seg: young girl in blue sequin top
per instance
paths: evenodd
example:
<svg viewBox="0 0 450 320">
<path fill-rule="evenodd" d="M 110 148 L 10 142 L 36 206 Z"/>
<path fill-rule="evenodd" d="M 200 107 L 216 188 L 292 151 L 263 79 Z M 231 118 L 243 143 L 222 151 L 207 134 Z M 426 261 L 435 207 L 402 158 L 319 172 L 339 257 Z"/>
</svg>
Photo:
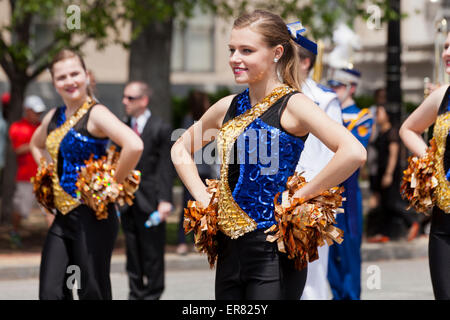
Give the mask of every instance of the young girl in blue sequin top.
<svg viewBox="0 0 450 320">
<path fill-rule="evenodd" d="M 80 299 L 112 299 L 110 279 L 110 261 L 118 229 L 118 218 L 111 204 L 108 208 L 108 215 L 106 219 L 98 220 L 93 209 L 79 202 L 76 196 L 76 183 L 79 170 L 92 154 L 95 159 L 105 155 L 107 143 L 111 140 L 122 148 L 115 175 L 115 181 L 121 183 L 136 165 L 143 150 L 142 141 L 132 130 L 111 113 L 107 107 L 96 102 L 88 93 L 89 78 L 82 58 L 77 54 L 69 50 L 62 50 L 55 57 L 50 67 L 54 87 L 64 102 L 64 106 L 50 110 L 34 133 L 30 145 L 34 159 L 39 163 L 43 157 L 54 163 L 57 174 L 52 176 L 54 200 L 57 213 L 48 233 L 43 249 L 40 270 L 39 298 L 56 300 L 72 298 L 72 289 L 66 278 L 76 272 L 75 278 L 79 280 L 78 287 L 78 295 Z"/>
<path fill-rule="evenodd" d="M 287 178 L 294 173 L 307 135 L 310 131 L 336 154 L 326 167 L 309 183 L 297 192 L 296 197 L 309 199 L 345 180 L 365 161 L 366 153 L 362 145 L 344 128 L 331 119 L 316 105 L 300 92 L 300 77 L 297 44 L 282 19 L 278 15 L 258 10 L 250 14 L 243 15 L 234 22 L 229 43 L 229 63 L 237 84 L 248 84 L 248 89 L 237 95 L 228 96 L 220 100 L 207 111 L 202 118 L 186 131 L 172 148 L 172 160 L 181 179 L 196 200 L 207 206 L 211 197 L 197 171 L 192 154 L 213 139 L 202 136 L 199 132 L 219 131 L 216 137 L 222 163 L 219 183 L 218 236 L 218 254 L 215 289 L 216 299 L 299 299 L 306 279 L 306 270 L 295 270 L 293 261 L 278 251 L 276 244 L 267 242 L 264 231 L 274 224 L 273 201 L 275 194 L 285 189 Z"/>
</svg>

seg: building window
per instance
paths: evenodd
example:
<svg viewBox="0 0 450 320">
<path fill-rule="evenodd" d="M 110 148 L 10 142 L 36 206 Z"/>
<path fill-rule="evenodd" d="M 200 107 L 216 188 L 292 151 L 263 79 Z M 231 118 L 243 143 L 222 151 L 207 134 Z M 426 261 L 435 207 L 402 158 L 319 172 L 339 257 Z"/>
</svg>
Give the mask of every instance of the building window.
<svg viewBox="0 0 450 320">
<path fill-rule="evenodd" d="M 172 71 L 181 72 L 210 72 L 214 71 L 214 17 L 210 14 L 206 14 L 197 9 L 192 17 L 185 22 L 175 21 L 172 46 Z"/>
</svg>

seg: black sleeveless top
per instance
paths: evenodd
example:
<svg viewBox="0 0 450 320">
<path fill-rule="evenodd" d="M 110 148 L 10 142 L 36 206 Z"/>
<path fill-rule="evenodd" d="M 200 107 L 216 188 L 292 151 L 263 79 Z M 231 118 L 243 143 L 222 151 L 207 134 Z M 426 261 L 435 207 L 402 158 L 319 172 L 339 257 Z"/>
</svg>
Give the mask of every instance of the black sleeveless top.
<svg viewBox="0 0 450 320">
<path fill-rule="evenodd" d="M 79 120 L 73 128 L 74 130 L 84 136 L 95 139 L 104 139 L 102 138 L 96 137 L 89 133 L 87 128 L 87 124 L 89 119 L 90 113 L 94 106 L 90 107 L 92 108 L 89 108 L 85 115 Z M 47 134 L 56 129 L 58 126 L 57 122 L 58 118 L 58 114 L 59 112 L 63 112 L 62 107 L 61 107 L 56 110 L 51 119 L 48 126 L 47 130 Z"/>
</svg>

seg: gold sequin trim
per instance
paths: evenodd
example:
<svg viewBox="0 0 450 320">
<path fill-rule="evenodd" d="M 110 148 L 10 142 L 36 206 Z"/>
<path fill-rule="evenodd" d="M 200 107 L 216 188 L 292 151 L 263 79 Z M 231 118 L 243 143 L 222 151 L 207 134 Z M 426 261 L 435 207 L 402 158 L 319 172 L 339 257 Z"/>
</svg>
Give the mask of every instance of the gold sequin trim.
<svg viewBox="0 0 450 320">
<path fill-rule="evenodd" d="M 433 136 L 435 137 L 436 142 L 437 146 L 436 155 L 436 177 L 438 181 L 438 184 L 435 191 L 436 201 L 437 206 L 446 213 L 450 213 L 450 184 L 446 177 L 446 173 L 444 167 L 444 156 L 446 144 L 447 137 L 449 133 L 450 127 L 450 112 L 448 112 L 439 116 L 438 116 L 435 124 Z"/>
<path fill-rule="evenodd" d="M 78 122 L 95 103 L 95 101 L 88 100 L 76 112 L 59 127 L 51 132 L 47 137 L 46 142 L 46 147 L 54 163 L 54 167 L 58 168 L 58 155 L 61 142 L 70 129 Z M 58 174 L 53 174 L 52 176 L 54 199 L 55 208 L 63 214 L 66 214 L 81 204 L 80 202 L 64 191 L 60 184 Z"/>
<path fill-rule="evenodd" d="M 232 193 L 228 184 L 228 170 L 230 158 L 234 143 L 239 136 L 245 129 L 249 125 L 257 118 L 259 117 L 278 100 L 287 94 L 295 90 L 287 86 L 283 86 L 275 89 L 259 103 L 254 106 L 242 114 L 224 124 L 219 132 L 217 144 L 222 162 L 220 171 L 219 192 L 218 219 L 218 225 L 220 230 L 225 234 L 233 239 L 237 238 L 248 232 L 255 230 L 258 224 L 246 214 L 233 199 Z"/>
</svg>

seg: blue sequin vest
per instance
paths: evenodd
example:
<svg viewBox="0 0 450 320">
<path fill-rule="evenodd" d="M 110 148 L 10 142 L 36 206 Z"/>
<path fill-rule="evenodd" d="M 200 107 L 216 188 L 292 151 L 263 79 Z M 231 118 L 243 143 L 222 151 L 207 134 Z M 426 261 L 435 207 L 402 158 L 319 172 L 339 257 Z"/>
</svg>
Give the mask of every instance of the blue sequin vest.
<svg viewBox="0 0 450 320">
<path fill-rule="evenodd" d="M 262 116 L 251 123 L 239 137 L 235 143 L 234 149 L 236 154 L 233 161 L 238 163 L 229 165 L 229 182 L 233 197 L 235 201 L 245 213 L 257 223 L 257 229 L 265 229 L 276 223 L 274 216 L 274 198 L 277 193 L 285 190 L 288 177 L 294 174 L 299 158 L 304 146 L 305 137 L 300 138 L 292 135 L 283 130 L 279 122 L 283 109 L 291 95 L 290 93 L 273 104 Z M 248 88 L 233 100 L 230 110 L 235 110 L 234 118 L 251 108 Z M 237 181 L 232 182 L 233 178 L 233 170 Z"/>
<path fill-rule="evenodd" d="M 85 165 L 84 161 L 89 159 L 92 154 L 95 160 L 106 154 L 106 149 L 109 139 L 102 139 L 91 136 L 87 131 L 87 122 L 91 109 L 83 117 L 75 127 L 70 129 L 61 142 L 58 157 L 58 173 L 60 184 L 64 191 L 76 199 L 76 194 L 77 188 L 75 184 L 77 180 L 79 169 Z M 49 125 L 49 130 L 59 127 L 66 121 L 65 111 L 67 107 L 63 106 L 57 109 Z"/>
</svg>

